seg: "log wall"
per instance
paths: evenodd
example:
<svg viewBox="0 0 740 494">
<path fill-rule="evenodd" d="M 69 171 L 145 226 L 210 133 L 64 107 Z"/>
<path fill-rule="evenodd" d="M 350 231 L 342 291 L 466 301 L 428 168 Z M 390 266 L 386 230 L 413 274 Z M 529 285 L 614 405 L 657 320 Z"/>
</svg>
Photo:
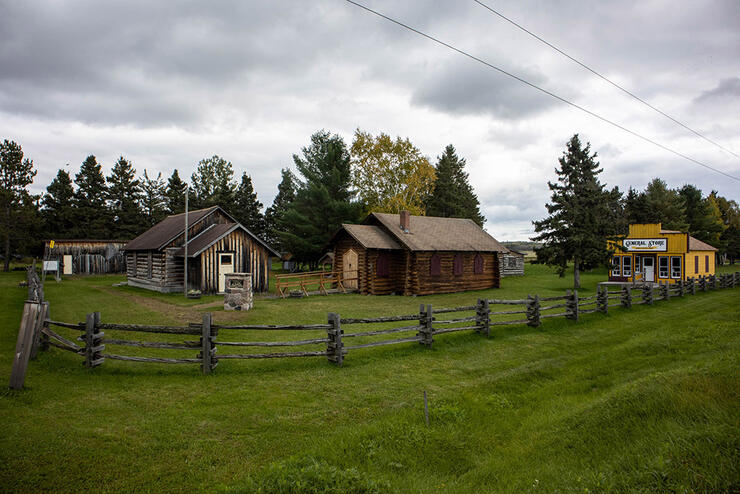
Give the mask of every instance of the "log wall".
<svg viewBox="0 0 740 494">
<path fill-rule="evenodd" d="M 500 273 L 502 277 L 520 275 L 524 275 L 524 256 L 516 254 L 509 254 L 505 253 L 500 255 Z"/>
<path fill-rule="evenodd" d="M 492 288 L 498 288 L 500 284 L 499 262 L 496 253 L 489 253 L 463 252 L 463 274 L 457 276 L 453 275 L 453 263 L 456 252 L 415 252 L 412 256 L 410 267 L 410 292 L 419 295 L 454 292 Z M 430 258 L 436 253 L 441 257 L 441 274 L 437 276 L 430 275 Z M 477 253 L 483 257 L 483 274 L 474 274 L 474 260 Z"/>
</svg>

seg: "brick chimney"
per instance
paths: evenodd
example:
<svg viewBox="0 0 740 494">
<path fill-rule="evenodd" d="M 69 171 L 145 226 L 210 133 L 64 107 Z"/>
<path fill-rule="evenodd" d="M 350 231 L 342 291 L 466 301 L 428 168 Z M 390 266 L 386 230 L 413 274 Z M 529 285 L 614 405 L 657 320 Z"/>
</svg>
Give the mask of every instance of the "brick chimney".
<svg viewBox="0 0 740 494">
<path fill-rule="evenodd" d="M 410 223 L 410 214 L 408 210 L 402 210 L 400 213 L 400 227 L 404 233 L 409 233 Z"/>
</svg>

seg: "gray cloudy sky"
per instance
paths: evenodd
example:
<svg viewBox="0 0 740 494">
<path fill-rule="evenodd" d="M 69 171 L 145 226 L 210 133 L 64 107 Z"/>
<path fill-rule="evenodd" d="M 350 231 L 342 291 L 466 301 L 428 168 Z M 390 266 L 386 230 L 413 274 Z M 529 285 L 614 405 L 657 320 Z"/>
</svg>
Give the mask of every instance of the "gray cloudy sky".
<svg viewBox="0 0 740 494">
<path fill-rule="evenodd" d="M 578 133 L 598 152 L 608 186 L 643 188 L 656 175 L 674 187 L 693 182 L 706 193 L 713 189 L 730 198 L 740 200 L 740 184 L 646 143 L 502 75 L 341 0 L 311 1 L 127 2 L 0 0 L 0 138 L 18 141 L 39 170 L 33 189 L 42 192 L 61 166 L 75 174 L 86 156 L 94 153 L 107 171 L 120 155 L 132 160 L 138 172 L 170 174 L 176 168 L 188 178 L 199 160 L 217 153 L 232 162 L 239 177 L 244 170 L 253 177 L 260 200 L 268 206 L 273 200 L 282 167 L 293 165 L 291 155 L 307 144 L 311 133 L 323 128 L 341 134 L 350 145 L 355 128 L 409 138 L 433 161 L 450 142 L 467 161 L 471 180 L 481 202 L 488 231 L 501 240 L 527 239 L 532 233 L 531 220 L 543 217 L 556 162 L 571 134 Z M 601 1 L 507 0 L 488 4 L 705 135 L 740 154 L 740 1 L 677 2 L 673 0 Z M 361 2 L 731 175 L 740 176 L 740 161 L 661 117 L 471 1 L 411 1 L 369 0 Z"/>
</svg>

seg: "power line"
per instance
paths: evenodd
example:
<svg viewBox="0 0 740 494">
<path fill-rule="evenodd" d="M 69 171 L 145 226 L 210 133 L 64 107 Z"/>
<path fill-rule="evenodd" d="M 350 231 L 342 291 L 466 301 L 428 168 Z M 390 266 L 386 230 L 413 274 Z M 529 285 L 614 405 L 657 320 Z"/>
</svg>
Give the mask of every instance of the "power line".
<svg viewBox="0 0 740 494">
<path fill-rule="evenodd" d="M 645 141 L 663 149 L 696 164 L 725 176 L 734 180 L 740 181 L 740 178 L 734 176 L 724 172 L 651 139 L 642 135 L 604 117 L 522 78 L 473 55 L 425 33 L 352 0 L 344 0 L 349 3 L 378 16 L 428 39 L 499 72 L 554 98 L 566 104 L 584 112 L 598 119 Z"/>
<path fill-rule="evenodd" d="M 740 158 L 738 154 L 716 142 L 671 116 L 628 90 L 590 67 L 584 63 L 576 59 L 565 52 L 506 16 L 489 6 L 478 0 L 473 1 L 541 42 L 582 67 L 603 80 L 660 114 L 699 137 L 734 156 Z"/>
</svg>

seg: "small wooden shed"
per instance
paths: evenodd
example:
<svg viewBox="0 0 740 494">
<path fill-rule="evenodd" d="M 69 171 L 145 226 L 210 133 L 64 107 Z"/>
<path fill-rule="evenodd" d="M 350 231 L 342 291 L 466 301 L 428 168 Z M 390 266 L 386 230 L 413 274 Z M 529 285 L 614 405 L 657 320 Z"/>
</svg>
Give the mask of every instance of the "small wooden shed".
<svg viewBox="0 0 740 494">
<path fill-rule="evenodd" d="M 524 253 L 523 253 L 507 248 L 507 251 L 501 255 L 501 264 L 500 269 L 502 277 L 509 276 L 519 276 L 524 275 Z"/>
<path fill-rule="evenodd" d="M 53 239 L 54 247 L 50 247 L 52 240 L 45 240 L 44 260 L 58 261 L 58 268 L 61 274 L 67 275 L 78 274 L 98 274 L 121 273 L 126 272 L 126 261 L 122 249 L 127 241 L 119 240 L 91 239 Z"/>
<path fill-rule="evenodd" d="M 345 281 L 344 288 L 357 289 L 360 293 L 378 295 L 395 293 L 409 295 L 415 294 L 419 295 L 454 292 L 499 287 L 500 279 L 499 256 L 508 250 L 470 219 L 414 216 L 403 210 L 400 214 L 371 213 L 361 225 L 343 224 L 330 241 L 334 254 L 334 269 Z"/>
<path fill-rule="evenodd" d="M 214 207 L 188 212 L 188 290 L 199 290 L 204 293 L 223 293 L 225 289 L 225 274 L 237 272 L 251 272 L 253 291 L 264 292 L 268 290 L 271 256 L 280 256 L 268 245 L 238 222 L 221 208 Z M 185 214 L 171 215 L 124 246 L 127 262 L 127 276 L 129 285 L 165 292 L 182 292 L 184 283 L 185 235 Z"/>
</svg>

